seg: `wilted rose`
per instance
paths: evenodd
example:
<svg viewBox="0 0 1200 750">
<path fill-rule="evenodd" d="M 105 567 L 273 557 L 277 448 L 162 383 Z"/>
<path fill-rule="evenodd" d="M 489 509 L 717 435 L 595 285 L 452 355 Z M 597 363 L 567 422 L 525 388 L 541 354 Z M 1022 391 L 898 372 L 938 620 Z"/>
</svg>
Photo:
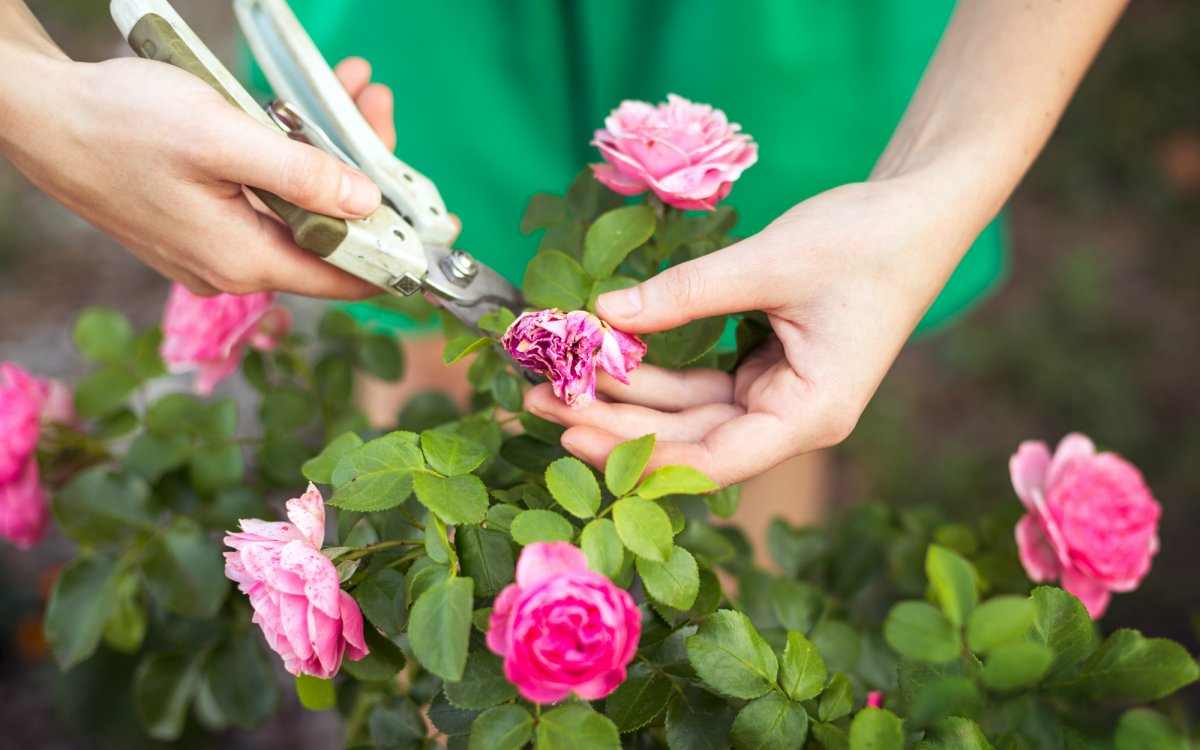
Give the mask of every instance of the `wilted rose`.
<svg viewBox="0 0 1200 750">
<path fill-rule="evenodd" d="M 195 388 L 201 395 L 209 395 L 217 384 L 236 370 L 247 346 L 262 350 L 272 350 L 287 334 L 290 327 L 290 315 L 286 309 L 275 305 L 276 295 L 267 291 L 241 296 L 222 294 L 211 297 L 204 297 L 193 294 L 180 284 L 173 284 L 164 312 L 161 354 L 170 372 L 197 372 Z"/>
<path fill-rule="evenodd" d="M 240 521 L 241 533 L 230 533 L 223 541 L 235 551 L 225 553 L 227 574 L 249 598 L 254 611 L 253 621 L 260 626 L 270 647 L 282 657 L 287 671 L 295 675 L 306 674 L 323 679 L 331 678 L 339 669 L 344 656 L 353 661 L 363 658 L 368 652 L 363 636 L 363 620 L 357 603 L 340 586 L 338 573 L 333 563 L 320 552 L 325 524 L 323 500 L 319 491 L 311 483 L 305 494 L 286 503 L 290 523 L 265 521 L 254 519 Z"/>
<path fill-rule="evenodd" d="M 573 408 L 582 408 L 595 400 L 595 381 L 597 365 L 620 382 L 628 384 L 628 373 L 639 366 L 646 350 L 646 344 L 638 337 L 618 331 L 586 311 L 562 312 L 556 309 L 521 314 L 510 326 L 502 338 L 503 346 L 520 366 L 549 378 L 556 396 Z"/>
<path fill-rule="evenodd" d="M 1075 432 L 1063 438 L 1053 455 L 1043 441 L 1024 441 L 1009 462 L 1014 489 L 1029 512 L 1017 523 L 1016 536 L 1021 561 L 1030 578 L 1038 583 L 1060 578 L 1062 587 L 1080 599 L 1093 619 L 1102 616 L 1113 593 L 1135 590 L 1149 570 L 1159 544 L 1157 530 L 1161 510 L 1145 483 L 1139 470 L 1114 453 L 1097 453 L 1091 439 Z"/>
<path fill-rule="evenodd" d="M 606 696 L 625 680 L 627 666 L 637 651 L 642 616 L 629 593 L 615 586 L 609 579 L 590 570 L 584 552 L 566 542 L 538 543 L 525 546 L 517 563 L 515 583 L 505 588 L 494 602 L 487 638 L 489 648 L 504 659 L 505 675 L 528 701 L 551 704 L 573 694 L 585 700 L 595 700 Z"/>
<path fill-rule="evenodd" d="M 635 195 L 650 189 L 665 202 L 680 209 L 711 210 L 728 195 L 734 181 L 757 160 L 757 146 L 748 135 L 739 132 L 741 126 L 728 122 L 724 111 L 671 94 L 666 102 L 656 106 L 640 101 L 625 101 L 605 119 L 605 128 L 596 131 L 592 144 L 598 147 L 607 163 L 591 165 L 596 179 L 621 195 Z"/>
</svg>

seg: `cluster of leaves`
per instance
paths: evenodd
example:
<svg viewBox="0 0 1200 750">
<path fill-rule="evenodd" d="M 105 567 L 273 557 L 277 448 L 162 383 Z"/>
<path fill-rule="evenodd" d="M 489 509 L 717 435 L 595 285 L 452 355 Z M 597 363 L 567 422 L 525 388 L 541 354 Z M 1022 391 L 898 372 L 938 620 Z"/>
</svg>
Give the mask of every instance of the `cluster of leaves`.
<svg viewBox="0 0 1200 750">
<path fill-rule="evenodd" d="M 254 435 L 245 433 L 252 425 L 239 425 L 239 406 L 229 397 L 206 400 L 174 390 L 165 392 L 157 380 L 167 374 L 158 352 L 162 333 L 156 328 L 136 335 L 128 320 L 114 310 L 87 310 L 77 322 L 73 336 L 80 355 L 96 366 L 75 388 L 75 409 L 89 424 L 87 431 L 57 430 L 43 450 L 57 526 L 80 546 L 77 555 L 58 573 L 45 614 L 45 634 L 60 667 L 67 670 L 92 657 L 101 646 L 140 658 L 130 690 L 148 736 L 168 740 L 181 736 L 190 705 L 198 722 L 208 730 L 256 726 L 277 710 L 279 699 L 275 667 L 243 597 L 229 595 L 232 586 L 224 574 L 220 537 L 241 518 L 271 518 L 278 514 L 265 499 L 296 494 L 304 482 L 298 468 L 333 431 L 366 424 L 352 402 L 353 363 L 381 377 L 398 378 L 403 363 L 395 340 L 358 329 L 343 313 L 331 312 L 322 322 L 315 367 L 310 366 L 305 338 L 295 334 L 272 353 L 252 353 L 243 362 L 243 373 L 260 397 Z"/>
</svg>

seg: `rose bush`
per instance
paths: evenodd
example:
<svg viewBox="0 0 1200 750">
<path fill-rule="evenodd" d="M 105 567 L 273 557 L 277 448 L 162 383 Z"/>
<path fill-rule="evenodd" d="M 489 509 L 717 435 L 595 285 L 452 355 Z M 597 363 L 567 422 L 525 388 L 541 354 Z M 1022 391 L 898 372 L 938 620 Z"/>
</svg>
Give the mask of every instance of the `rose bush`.
<svg viewBox="0 0 1200 750">
<path fill-rule="evenodd" d="M 395 340 L 334 308 L 310 331 L 289 331 L 269 298 L 194 300 L 172 291 L 165 328 L 137 332 L 119 313 L 89 309 L 75 326 L 75 345 L 94 368 L 74 389 L 78 419 L 42 429 L 38 415 L 53 411 L 21 385 L 0 406 L 0 456 L 48 485 L 57 526 L 78 548 L 56 577 L 43 621 L 49 646 L 62 668 L 111 664 L 114 651 L 136 661 L 136 670 L 104 673 L 104 685 L 136 706 L 145 733 L 158 741 L 257 726 L 280 709 L 281 672 L 290 672 L 303 706 L 341 711 L 347 747 L 616 750 L 621 747 L 927 750 L 974 748 L 1182 747 L 1186 710 L 1174 695 L 1199 676 L 1195 660 L 1180 644 L 1119 628 L 1103 639 L 1083 602 L 1062 588 L 1032 585 L 1028 573 L 1120 591 L 1147 574 L 1159 510 L 1133 467 L 1072 437 L 1053 458 L 1044 447 L 1022 446 L 1011 468 L 1028 516 L 1014 539 L 1016 499 L 966 526 L 931 508 L 858 504 L 825 528 L 772 525 L 765 541 L 776 567 L 757 568 L 747 537 L 727 522 L 739 497 L 686 466 L 647 469 L 653 434 L 619 445 L 599 472 L 563 452 L 560 427 L 521 410 L 525 381 L 506 352 L 560 383 L 563 398 L 589 399 L 596 366 L 621 379 L 643 358 L 660 365 L 732 367 L 768 330 L 756 314 L 702 320 L 637 343 L 594 318 L 595 297 L 727 244 L 737 216 L 729 207 L 690 215 L 653 194 L 631 205 L 584 170 L 563 196 L 535 195 L 522 228 L 544 233 L 523 281 L 532 314 L 497 313 L 480 320 L 483 339 L 446 320 L 446 362 L 472 355 L 468 376 L 475 392 L 466 413 L 440 393 L 418 394 L 385 430 L 371 429 L 355 404 L 355 368 L 392 381 L 403 373 L 403 356 Z M 201 397 L 163 382 L 165 359 L 201 372 L 196 387 L 205 393 L 240 365 L 243 411 L 229 394 Z M 681 115 L 710 117 L 695 133 L 722 134 L 723 115 L 672 103 Z M 716 342 L 731 322 L 737 330 L 737 351 L 719 351 Z M 683 142 L 700 164 L 722 152 Z M 715 170 L 721 186 L 736 172 Z"/>
</svg>

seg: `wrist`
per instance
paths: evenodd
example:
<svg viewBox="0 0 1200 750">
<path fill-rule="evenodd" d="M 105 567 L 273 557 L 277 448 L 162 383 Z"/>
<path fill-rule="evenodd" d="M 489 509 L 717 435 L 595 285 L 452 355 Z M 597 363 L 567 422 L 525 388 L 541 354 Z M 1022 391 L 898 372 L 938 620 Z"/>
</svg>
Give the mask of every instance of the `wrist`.
<svg viewBox="0 0 1200 750">
<path fill-rule="evenodd" d="M 4 70 L 0 74 L 0 152 L 12 158 L 13 153 L 30 134 L 42 132 L 57 119 L 64 115 L 63 109 L 69 109 L 74 98 L 70 93 L 80 65 L 72 61 L 54 47 L 53 51 L 19 43 L 12 44 L 0 39 L 0 58 L 5 60 Z"/>
</svg>

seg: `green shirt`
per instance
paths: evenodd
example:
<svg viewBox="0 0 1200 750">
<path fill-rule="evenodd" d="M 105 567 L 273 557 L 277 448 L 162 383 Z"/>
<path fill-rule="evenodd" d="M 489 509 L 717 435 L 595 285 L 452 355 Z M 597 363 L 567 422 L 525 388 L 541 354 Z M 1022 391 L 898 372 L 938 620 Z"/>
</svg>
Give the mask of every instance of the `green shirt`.
<svg viewBox="0 0 1200 750">
<path fill-rule="evenodd" d="M 395 89 L 399 156 L 436 182 L 449 208 L 463 219 L 459 245 L 517 282 L 538 241 L 521 235 L 518 228 L 527 201 L 535 191 L 561 193 L 581 166 L 601 159 L 589 140 L 623 98 L 661 102 L 669 92 L 720 107 L 759 143 L 759 160 L 736 184 L 728 200 L 742 215 L 737 234 L 751 235 L 802 199 L 838 185 L 865 179 L 899 119 L 950 15 L 953 0 L 860 0 L 851 3 L 826 0 L 468 0 L 433 2 L 392 0 L 290 0 L 293 8 L 330 61 L 357 54 L 373 62 L 375 79 Z M 1001 277 L 1004 259 L 999 226 L 993 223 L 972 247 L 920 326 L 925 331 L 947 321 L 983 295 Z"/>
</svg>

